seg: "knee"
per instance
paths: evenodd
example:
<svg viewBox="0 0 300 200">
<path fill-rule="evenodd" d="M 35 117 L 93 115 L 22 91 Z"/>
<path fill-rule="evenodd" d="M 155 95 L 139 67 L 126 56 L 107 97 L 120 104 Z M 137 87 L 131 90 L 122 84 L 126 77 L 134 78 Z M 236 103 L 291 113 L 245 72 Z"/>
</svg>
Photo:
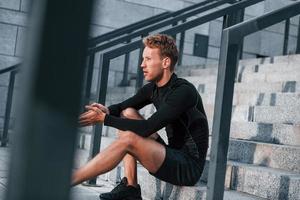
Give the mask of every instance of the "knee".
<svg viewBox="0 0 300 200">
<path fill-rule="evenodd" d="M 136 141 L 138 136 L 134 133 L 130 131 L 122 131 L 119 135 L 119 139 L 127 148 L 131 148 L 134 147 Z"/>
<path fill-rule="evenodd" d="M 137 114 L 137 110 L 136 110 L 133 108 L 128 108 L 124 109 L 121 113 L 121 116 L 125 118 L 130 118 L 128 119 L 136 118 Z"/>
</svg>

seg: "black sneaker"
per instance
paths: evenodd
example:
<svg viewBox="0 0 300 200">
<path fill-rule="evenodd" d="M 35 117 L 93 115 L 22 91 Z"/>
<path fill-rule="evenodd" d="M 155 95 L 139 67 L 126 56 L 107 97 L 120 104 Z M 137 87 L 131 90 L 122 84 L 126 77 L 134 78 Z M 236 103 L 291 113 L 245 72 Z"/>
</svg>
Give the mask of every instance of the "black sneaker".
<svg viewBox="0 0 300 200">
<path fill-rule="evenodd" d="M 138 187 L 131 186 L 129 185 L 128 187 L 127 182 L 128 184 L 127 179 L 125 176 L 121 181 L 111 192 L 99 194 L 101 195 L 99 196 L 101 200 L 142 200 L 141 194 L 141 190 L 139 185 L 136 186 Z"/>
</svg>

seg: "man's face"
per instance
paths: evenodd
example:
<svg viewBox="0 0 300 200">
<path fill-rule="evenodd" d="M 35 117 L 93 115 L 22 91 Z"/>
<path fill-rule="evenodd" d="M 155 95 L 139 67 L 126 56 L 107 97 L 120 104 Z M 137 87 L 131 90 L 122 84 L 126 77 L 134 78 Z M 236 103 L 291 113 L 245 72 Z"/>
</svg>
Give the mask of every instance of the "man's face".
<svg viewBox="0 0 300 200">
<path fill-rule="evenodd" d="M 143 54 L 143 60 L 141 64 L 142 69 L 143 71 L 144 77 L 146 81 L 153 81 L 157 82 L 158 81 L 162 78 L 163 72 L 163 60 L 160 55 L 160 50 L 157 48 L 150 48 L 146 46 L 144 49 Z"/>
</svg>

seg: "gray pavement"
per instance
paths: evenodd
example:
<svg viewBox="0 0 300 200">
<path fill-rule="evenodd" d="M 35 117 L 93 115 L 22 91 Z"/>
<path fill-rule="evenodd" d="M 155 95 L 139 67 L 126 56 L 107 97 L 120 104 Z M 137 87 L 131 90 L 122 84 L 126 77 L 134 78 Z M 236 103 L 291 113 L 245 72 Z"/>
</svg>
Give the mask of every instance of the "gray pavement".
<svg viewBox="0 0 300 200">
<path fill-rule="evenodd" d="M 69 199 L 76 200 L 98 200 L 99 198 L 99 194 L 101 193 L 110 191 L 113 187 L 112 183 L 99 178 L 97 180 L 97 185 L 101 187 L 90 187 L 82 185 L 79 185 L 71 189 L 71 198 Z M 7 183 L 9 166 L 10 150 L 11 148 L 4 147 L 0 147 L 0 200 L 4 200 L 5 198 L 5 193 L 7 189 Z"/>
</svg>

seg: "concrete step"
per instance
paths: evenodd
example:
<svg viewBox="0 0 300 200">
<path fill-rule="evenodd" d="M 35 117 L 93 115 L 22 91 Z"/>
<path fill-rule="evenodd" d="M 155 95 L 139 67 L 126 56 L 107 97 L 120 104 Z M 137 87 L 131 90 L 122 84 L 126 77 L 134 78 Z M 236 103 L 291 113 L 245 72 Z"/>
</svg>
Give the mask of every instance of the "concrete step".
<svg viewBox="0 0 300 200">
<path fill-rule="evenodd" d="M 299 69 L 296 71 L 294 70 L 289 73 L 287 72 L 281 72 L 263 73 L 256 73 L 252 74 L 248 73 L 244 73 L 241 77 L 239 81 L 240 82 L 257 82 L 255 81 L 264 82 L 274 82 L 283 81 L 281 82 L 288 81 L 299 81 L 300 79 L 300 69 Z"/>
<path fill-rule="evenodd" d="M 294 72 L 300 71 L 299 70 L 298 63 L 290 62 L 292 63 L 285 62 L 287 63 L 269 64 L 264 64 L 245 66 L 240 66 L 238 70 L 238 75 L 251 74 L 259 74 L 284 73 L 291 74 Z"/>
<path fill-rule="evenodd" d="M 272 123 L 295 124 L 300 124 L 300 111 L 299 113 L 300 107 L 298 106 L 291 105 L 281 106 L 250 106 L 242 105 L 240 106 L 233 106 L 232 111 L 232 119 L 231 117 L 232 122 L 249 122 Z M 204 108 L 206 112 L 208 120 L 210 121 L 213 119 L 214 109 L 214 105 L 209 105 L 205 104 Z"/>
<path fill-rule="evenodd" d="M 300 60 L 300 54 L 290 54 L 292 55 L 287 55 L 275 56 L 274 59 L 274 63 L 288 63 L 293 64 L 291 63 L 299 64 Z"/>
<path fill-rule="evenodd" d="M 295 66 L 288 67 L 285 71 L 280 70 L 276 71 L 273 71 L 274 66 L 268 68 L 268 70 L 264 68 L 266 72 L 257 72 L 254 70 L 258 70 L 259 65 L 254 67 L 242 68 L 238 74 L 237 77 L 237 82 L 241 82 L 245 83 L 250 82 L 257 82 L 255 81 L 263 82 L 277 82 L 282 81 L 280 82 L 291 81 L 299 81 L 300 79 L 300 71 L 298 66 L 297 65 L 297 70 Z M 202 84 L 212 83 L 216 83 L 217 81 L 217 69 L 215 68 L 209 68 L 207 69 L 195 69 L 189 70 L 188 75 L 179 74 L 179 77 L 181 77 L 189 81 L 195 85 Z"/>
<path fill-rule="evenodd" d="M 281 73 L 292 74 L 295 72 L 299 71 L 298 62 L 290 61 L 286 60 L 281 62 L 273 63 L 269 63 L 267 62 L 262 64 L 259 62 L 254 62 L 257 64 L 245 65 L 239 65 L 238 72 L 238 77 L 242 78 L 244 75 L 263 74 Z M 207 66 L 209 67 L 202 66 L 194 67 L 196 66 L 188 67 L 190 66 L 185 66 L 176 72 L 180 77 L 193 76 L 217 76 L 218 68 L 217 64 L 213 66 Z"/>
<path fill-rule="evenodd" d="M 288 105 L 286 106 L 275 106 L 271 107 L 263 106 L 258 106 L 254 108 L 254 114 L 253 121 L 259 122 L 272 123 L 276 123 L 295 124 L 300 124 L 300 111 L 299 113 L 300 107 L 298 106 Z"/>
<path fill-rule="evenodd" d="M 264 198 L 269 199 L 299 199 L 300 195 L 299 187 L 300 185 L 300 175 L 296 173 L 286 172 L 288 171 L 279 170 L 263 167 L 253 165 L 243 164 L 236 162 L 228 162 L 228 164 L 232 166 L 231 171 L 231 189 L 234 190 L 250 194 Z"/>
<path fill-rule="evenodd" d="M 244 140 L 230 139 L 230 143 L 228 153 L 228 159 L 233 161 L 237 161 L 243 163 L 254 164 L 256 165 L 270 167 L 276 169 L 281 169 L 294 172 L 300 174 L 300 143 L 298 146 L 280 145 L 264 143 L 260 142 L 248 141 Z"/>
<path fill-rule="evenodd" d="M 299 93 L 300 91 L 300 81 L 288 81 L 284 82 L 250 82 L 252 83 L 243 82 L 239 83 L 239 82 L 235 83 L 234 88 L 234 93 L 247 93 L 245 92 L 252 93 L 256 92 L 259 93 L 274 93 L 278 92 L 291 93 Z M 191 82 L 193 84 L 200 94 L 207 93 L 214 93 L 216 90 L 216 82 L 208 82 L 203 79 L 202 79 L 198 77 L 192 76 L 187 78 L 187 80 Z"/>
<path fill-rule="evenodd" d="M 242 66 L 253 66 L 263 64 L 283 64 L 281 63 L 290 64 L 296 64 L 300 62 L 300 55 L 298 54 L 293 55 L 280 56 L 272 57 L 260 58 L 248 59 L 244 59 L 239 61 L 239 65 Z"/>
<path fill-rule="evenodd" d="M 258 58 L 244 59 L 239 61 L 239 65 L 242 66 L 252 66 L 262 64 L 270 64 L 274 63 L 275 58 L 273 57 L 268 57 L 264 58 Z"/>
<path fill-rule="evenodd" d="M 255 141 L 275 144 L 294 145 L 300 146 L 300 125 L 279 124 L 277 123 L 272 124 L 270 123 L 245 122 L 244 122 L 232 122 L 231 124 L 230 137 L 234 139 L 239 139 Z"/>
<path fill-rule="evenodd" d="M 233 101 L 233 105 L 241 105 L 262 106 L 279 106 L 290 105 L 299 106 L 300 104 L 300 93 L 284 93 L 280 92 L 274 93 L 265 93 L 249 92 L 251 93 L 245 92 L 241 92 L 239 93 L 235 92 L 234 94 Z M 214 104 L 215 100 L 215 93 L 203 93 L 201 95 L 203 103 L 208 104 Z"/>
<path fill-rule="evenodd" d="M 267 82 L 261 82 L 255 81 L 257 82 L 245 83 L 235 83 L 235 92 L 240 92 L 242 91 L 247 92 L 245 91 L 252 92 L 263 93 L 270 92 L 268 93 L 275 92 L 300 92 L 300 83 L 299 81 L 295 81 L 277 82 L 271 82 L 273 83 Z"/>
</svg>

